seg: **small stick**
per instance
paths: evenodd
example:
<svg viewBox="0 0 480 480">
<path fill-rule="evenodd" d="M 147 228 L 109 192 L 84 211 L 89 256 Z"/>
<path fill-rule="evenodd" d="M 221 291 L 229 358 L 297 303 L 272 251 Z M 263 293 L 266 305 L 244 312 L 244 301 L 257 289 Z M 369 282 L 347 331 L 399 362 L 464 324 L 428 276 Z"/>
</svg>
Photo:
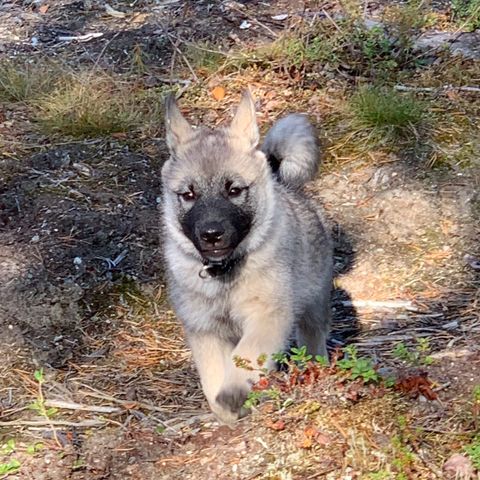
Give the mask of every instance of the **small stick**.
<svg viewBox="0 0 480 480">
<path fill-rule="evenodd" d="M 100 406 L 96 406 L 84 405 L 72 402 L 68 402 L 60 400 L 46 400 L 44 404 L 48 407 L 51 407 L 70 410 L 75 410 L 92 412 L 103 413 L 121 413 L 122 409 L 116 407 Z"/>
<path fill-rule="evenodd" d="M 75 422 L 59 420 L 39 420 L 35 421 L 23 420 L 13 421 L 0 422 L 0 427 L 5 427 L 10 426 L 15 427 L 30 426 L 34 427 L 43 426 L 65 426 L 79 428 L 85 428 L 97 426 L 102 426 L 106 423 L 101 421 L 95 420 L 86 420 L 79 422 Z"/>
<path fill-rule="evenodd" d="M 98 38 L 104 35 L 103 33 L 99 32 L 96 32 L 87 34 L 82 35 L 64 36 L 59 36 L 57 37 L 58 41 L 62 41 L 67 42 L 76 40 L 80 42 L 84 42 L 89 41 L 93 39 Z"/>
<path fill-rule="evenodd" d="M 165 35 L 171 44 L 177 54 L 180 56 L 187 66 L 196 82 L 199 82 L 199 79 L 189 61 L 178 47 L 176 43 L 173 40 L 167 30 L 162 24 L 161 26 Z"/>
<path fill-rule="evenodd" d="M 165 413 L 166 409 L 149 405 L 142 402 L 121 400 L 111 396 L 103 393 L 87 385 L 79 383 L 82 387 L 88 388 L 91 391 L 82 391 L 81 393 L 84 395 L 90 396 L 101 399 L 111 401 L 124 406 L 127 408 L 133 404 L 135 407 L 156 412 Z"/>
<path fill-rule="evenodd" d="M 393 88 L 398 91 L 404 91 L 409 92 L 407 91 L 422 92 L 429 92 L 442 91 L 455 90 L 469 92 L 480 92 L 480 87 L 466 86 L 462 86 L 444 85 L 446 86 L 436 88 L 432 87 L 415 87 L 403 85 L 397 85 Z"/>
<path fill-rule="evenodd" d="M 260 26 L 269 32 L 274 38 L 278 38 L 279 36 L 278 34 L 269 27 L 263 23 L 258 20 L 254 17 L 248 13 L 238 8 L 231 4 L 230 3 L 229 8 L 238 12 L 245 16 L 249 19 L 253 21 Z"/>
<path fill-rule="evenodd" d="M 325 9 L 322 9 L 322 12 L 333 25 L 337 30 L 339 33 L 343 33 L 341 29 L 338 25 L 330 15 Z"/>
<path fill-rule="evenodd" d="M 341 302 L 343 306 L 347 307 L 362 308 L 382 309 L 384 308 L 391 309 L 395 309 L 412 308 L 413 306 L 412 302 L 408 301 L 384 301 L 362 300 L 355 300 L 351 301 L 347 300 Z"/>
</svg>

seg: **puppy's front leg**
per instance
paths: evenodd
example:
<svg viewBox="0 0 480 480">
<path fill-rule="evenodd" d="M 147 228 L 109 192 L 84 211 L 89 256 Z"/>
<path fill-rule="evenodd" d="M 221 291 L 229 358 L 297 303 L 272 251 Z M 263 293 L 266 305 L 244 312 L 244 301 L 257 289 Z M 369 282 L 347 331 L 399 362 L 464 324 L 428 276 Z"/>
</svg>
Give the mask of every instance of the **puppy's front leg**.
<svg viewBox="0 0 480 480">
<path fill-rule="evenodd" d="M 222 421 L 226 423 L 231 423 L 234 419 L 229 409 L 225 409 L 223 405 L 219 404 L 216 399 L 226 375 L 227 366 L 231 361 L 233 345 L 210 333 L 199 333 L 187 332 L 187 338 L 199 374 L 203 391 L 214 414 Z"/>
<path fill-rule="evenodd" d="M 273 354 L 282 350 L 287 342 L 291 327 L 293 318 L 288 305 L 270 305 L 261 301 L 257 298 L 251 299 L 244 313 L 244 333 L 240 341 L 231 353 L 231 359 L 226 368 L 225 380 L 216 398 L 216 402 L 226 410 L 230 411 L 233 416 L 237 418 L 242 415 L 242 406 L 253 384 L 258 381 L 260 374 L 258 370 L 251 371 L 235 365 L 235 357 L 248 360 L 251 366 L 258 369 L 257 361 L 261 355 L 266 355 L 265 368 L 270 369 L 274 368 Z"/>
</svg>

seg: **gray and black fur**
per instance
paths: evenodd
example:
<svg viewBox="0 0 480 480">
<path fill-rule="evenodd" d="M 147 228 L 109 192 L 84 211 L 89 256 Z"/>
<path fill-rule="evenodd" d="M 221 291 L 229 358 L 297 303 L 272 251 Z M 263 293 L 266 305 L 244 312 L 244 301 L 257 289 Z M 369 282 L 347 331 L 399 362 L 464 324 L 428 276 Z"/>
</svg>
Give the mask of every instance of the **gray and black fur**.
<svg viewBox="0 0 480 480">
<path fill-rule="evenodd" d="M 203 389 L 211 408 L 220 420 L 230 423 L 244 413 L 242 405 L 251 387 L 258 379 L 258 373 L 237 366 L 234 359 L 242 357 L 254 365 L 261 354 L 268 355 L 267 367 L 274 367 L 271 355 L 284 349 L 293 331 L 299 345 L 305 345 L 310 353 L 326 355 L 326 339 L 330 324 L 330 296 L 332 281 L 332 243 L 319 208 L 301 189 L 305 182 L 314 178 L 318 168 L 319 156 L 316 135 L 307 118 L 301 115 L 290 115 L 278 121 L 268 133 L 262 148 L 258 148 L 259 137 L 253 100 L 246 91 L 231 125 L 214 130 L 204 127 L 193 129 L 181 114 L 173 97 L 166 100 L 167 142 L 171 155 L 162 170 L 163 185 L 163 219 L 166 266 L 171 303 L 182 323 L 199 372 Z"/>
</svg>

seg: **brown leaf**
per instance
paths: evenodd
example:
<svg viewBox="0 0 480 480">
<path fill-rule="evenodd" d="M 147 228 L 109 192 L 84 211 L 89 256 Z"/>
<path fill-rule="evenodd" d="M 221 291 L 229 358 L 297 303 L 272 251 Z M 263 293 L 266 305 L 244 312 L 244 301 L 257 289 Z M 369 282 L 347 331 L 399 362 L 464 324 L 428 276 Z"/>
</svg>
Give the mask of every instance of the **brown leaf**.
<svg viewBox="0 0 480 480">
<path fill-rule="evenodd" d="M 49 9 L 49 5 L 45 4 L 39 7 L 39 11 L 41 14 L 45 14 L 48 10 Z"/>
<path fill-rule="evenodd" d="M 125 132 L 115 132 L 114 134 L 113 132 L 111 136 L 116 139 L 123 139 L 127 138 L 127 133 Z"/>
<path fill-rule="evenodd" d="M 268 402 L 260 405 L 258 408 L 262 414 L 269 414 L 273 413 L 276 409 L 275 410 L 275 405 L 272 403 L 268 403 Z"/>
<path fill-rule="evenodd" d="M 270 383 L 268 379 L 269 378 L 263 377 L 262 378 L 261 377 L 255 385 L 254 384 L 253 390 L 258 391 L 264 390 L 270 387 Z"/>
<path fill-rule="evenodd" d="M 305 437 L 310 438 L 312 438 L 319 433 L 317 429 L 315 427 L 311 426 L 305 428 L 304 433 Z"/>
<path fill-rule="evenodd" d="M 307 449 L 309 449 L 313 446 L 313 442 L 312 438 L 305 437 L 302 442 L 301 441 L 298 445 L 299 448 Z"/>
<path fill-rule="evenodd" d="M 218 101 L 222 100 L 225 96 L 225 90 L 224 88 L 220 86 L 216 86 L 211 92 L 212 96 Z"/>
<path fill-rule="evenodd" d="M 277 431 L 281 431 L 285 429 L 285 422 L 282 420 L 278 420 L 274 422 L 272 420 L 268 420 L 270 421 L 267 421 L 266 426 L 271 429 Z"/>
<path fill-rule="evenodd" d="M 438 399 L 437 393 L 432 390 L 432 384 L 428 378 L 428 374 L 424 372 L 419 374 L 401 378 L 397 382 L 395 388 L 400 391 L 413 397 L 413 398 L 417 398 L 420 394 L 430 401 Z"/>
<path fill-rule="evenodd" d="M 347 399 L 353 402 L 357 402 L 360 398 L 360 393 L 362 386 L 359 382 L 352 382 L 354 383 L 350 384 L 346 390 L 345 394 L 344 394 Z"/>
<path fill-rule="evenodd" d="M 459 95 L 456 91 L 452 90 L 448 90 L 446 93 L 447 98 L 450 100 L 451 100 L 455 101 L 459 99 Z"/>
</svg>

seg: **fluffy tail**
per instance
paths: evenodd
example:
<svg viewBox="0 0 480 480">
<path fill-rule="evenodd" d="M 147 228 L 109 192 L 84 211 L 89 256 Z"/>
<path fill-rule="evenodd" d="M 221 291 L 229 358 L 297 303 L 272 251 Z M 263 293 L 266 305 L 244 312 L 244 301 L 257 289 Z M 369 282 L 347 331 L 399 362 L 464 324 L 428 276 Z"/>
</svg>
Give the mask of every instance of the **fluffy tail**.
<svg viewBox="0 0 480 480">
<path fill-rule="evenodd" d="M 317 172 L 320 161 L 318 139 L 314 128 L 305 115 L 297 114 L 291 114 L 277 121 L 268 132 L 261 148 L 268 160 L 274 173 L 283 184 L 298 188 L 314 178 Z"/>
</svg>

